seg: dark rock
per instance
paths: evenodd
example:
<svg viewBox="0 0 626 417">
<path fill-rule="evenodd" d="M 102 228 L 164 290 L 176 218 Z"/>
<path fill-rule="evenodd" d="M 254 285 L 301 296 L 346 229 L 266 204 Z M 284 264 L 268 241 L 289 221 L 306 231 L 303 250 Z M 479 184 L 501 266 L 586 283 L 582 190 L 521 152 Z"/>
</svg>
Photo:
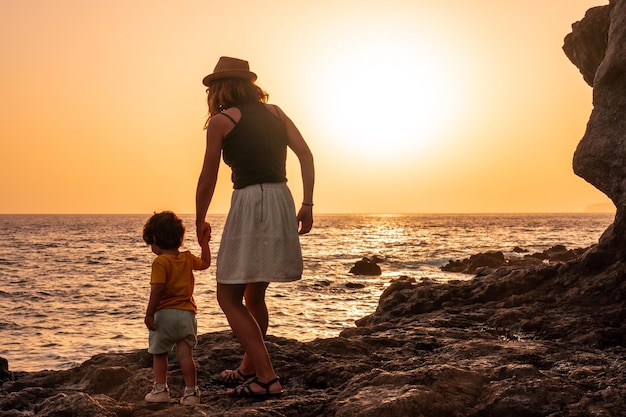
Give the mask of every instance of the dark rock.
<svg viewBox="0 0 626 417">
<path fill-rule="evenodd" d="M 477 276 L 484 276 L 494 272 L 497 268 L 505 266 L 516 266 L 514 267 L 539 265 L 547 263 L 567 262 L 579 258 L 589 248 L 581 248 L 569 250 L 564 245 L 557 245 L 538 253 L 526 255 L 522 258 L 506 258 L 502 251 L 482 253 L 471 256 L 462 260 L 452 260 L 440 268 L 442 271 L 469 274 L 474 274 Z"/>
<path fill-rule="evenodd" d="M 584 134 L 574 154 L 573 163 L 574 172 L 607 195 L 616 206 L 616 220 L 603 235 L 594 251 L 599 250 L 618 259 L 626 259 L 626 170 L 623 162 L 626 156 L 626 116 L 626 51 L 623 46 L 626 41 L 626 0 L 611 0 L 609 5 L 590 9 L 582 20 L 572 25 L 572 31 L 565 39 L 563 49 L 572 62 L 578 67 L 587 83 L 593 86 L 593 109 Z"/>
<path fill-rule="evenodd" d="M 602 6 L 592 8 L 587 11 L 583 20 L 572 24 L 572 32 L 565 37 L 563 49 L 566 55 L 570 60 L 580 71 L 585 82 L 589 85 L 593 87 L 597 70 L 605 56 L 608 43 L 608 33 L 610 14 L 610 6 Z"/>
<path fill-rule="evenodd" d="M 552 262 L 565 262 L 570 261 L 579 257 L 588 249 L 586 248 L 580 248 L 569 250 L 563 245 L 556 245 L 552 247 L 547 249 L 542 252 L 524 256 L 527 258 L 529 257 Z M 517 261 L 517 265 L 521 264 Z"/>
<path fill-rule="evenodd" d="M 476 277 L 486 276 L 494 272 L 494 268 L 493 268 L 486 266 L 482 266 L 484 267 L 480 267 L 476 268 L 475 273 Z"/>
<path fill-rule="evenodd" d="M 381 268 L 373 261 L 369 258 L 365 257 L 360 260 L 356 262 L 354 266 L 350 269 L 349 273 L 357 275 L 361 275 L 376 276 L 381 275 Z"/>
<path fill-rule="evenodd" d="M 469 274 L 476 274 L 477 269 L 485 267 L 496 268 L 506 264 L 506 260 L 503 253 L 500 250 L 495 252 L 490 252 L 473 255 L 461 261 L 458 260 L 454 261 L 449 261 L 449 263 L 441 267 L 441 271 L 452 272 L 457 272 Z"/>
<path fill-rule="evenodd" d="M 590 272 L 596 272 L 600 271 L 608 266 L 612 262 L 613 258 L 611 254 L 600 250 L 594 251 L 587 251 L 582 257 L 581 262 L 582 268 Z"/>
<path fill-rule="evenodd" d="M 386 259 L 378 255 L 373 255 L 368 258 L 373 262 L 377 264 L 386 262 Z"/>
<path fill-rule="evenodd" d="M 81 392 L 69 394 L 60 393 L 45 400 L 35 408 L 36 416 L 49 417 L 81 415 L 95 417 L 116 417 L 117 414 L 104 408 L 101 404 L 89 395 Z"/>
<path fill-rule="evenodd" d="M 8 362 L 5 358 L 0 357 L 0 383 L 3 382 L 13 380 L 13 373 L 9 371 L 9 367 Z"/>
</svg>

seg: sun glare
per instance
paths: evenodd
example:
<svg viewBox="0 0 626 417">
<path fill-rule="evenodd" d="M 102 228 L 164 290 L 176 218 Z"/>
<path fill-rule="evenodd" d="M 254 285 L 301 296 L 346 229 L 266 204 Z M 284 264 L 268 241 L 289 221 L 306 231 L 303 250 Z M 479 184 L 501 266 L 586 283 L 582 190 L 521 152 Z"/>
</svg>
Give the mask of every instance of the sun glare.
<svg viewBox="0 0 626 417">
<path fill-rule="evenodd" d="M 442 52 L 437 50 L 435 45 L 421 45 L 401 37 L 394 38 L 388 33 L 365 37 L 358 43 L 352 40 L 331 51 L 325 66 L 321 66 L 315 74 L 319 90 L 315 91 L 317 119 L 334 139 L 335 145 L 349 148 L 352 152 L 371 153 L 394 156 L 425 149 L 434 144 L 454 121 L 461 107 L 462 89 L 451 64 Z"/>
</svg>

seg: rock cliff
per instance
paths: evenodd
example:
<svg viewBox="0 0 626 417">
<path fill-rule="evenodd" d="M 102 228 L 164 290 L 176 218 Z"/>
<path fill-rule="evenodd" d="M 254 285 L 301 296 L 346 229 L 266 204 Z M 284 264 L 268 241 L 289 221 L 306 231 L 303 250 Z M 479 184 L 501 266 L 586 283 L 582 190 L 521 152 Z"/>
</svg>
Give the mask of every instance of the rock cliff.
<svg viewBox="0 0 626 417">
<path fill-rule="evenodd" d="M 626 255 L 626 117 L 626 36 L 626 2 L 622 0 L 611 0 L 609 5 L 590 9 L 581 21 L 572 25 L 572 33 L 566 36 L 563 49 L 567 56 L 580 70 L 584 79 L 593 89 L 593 109 L 585 133 L 574 154 L 573 165 L 574 172 L 604 193 L 612 200 L 616 207 L 616 216 L 614 224 L 603 235 L 595 252 L 612 259 L 624 259 Z"/>
<path fill-rule="evenodd" d="M 263 401 L 231 398 L 220 394 L 219 370 L 236 366 L 242 354 L 237 343 L 228 332 L 202 335 L 196 354 L 200 387 L 204 393 L 201 405 L 189 409 L 179 405 L 149 405 L 142 400 L 152 383 L 151 358 L 145 350 L 96 356 L 77 367 L 66 371 L 12 372 L 0 362 L 0 417 L 35 416 L 280 416 L 397 417 L 404 416 L 535 417 L 626 416 L 626 261 L 624 257 L 626 186 L 624 163 L 626 125 L 626 49 L 626 0 L 617 0 L 604 7 L 591 9 L 566 38 L 564 50 L 594 88 L 594 108 L 587 131 L 574 157 L 574 171 L 608 195 L 617 206 L 616 221 L 604 234 L 598 244 L 574 259 L 538 264 L 495 267 L 490 274 L 467 281 L 454 281 L 444 285 L 405 277 L 392 282 L 381 296 L 377 310 L 335 338 L 315 340 L 307 343 L 269 336 L 266 343 L 287 391 L 282 398 Z M 173 357 L 169 380 L 173 395 L 179 397 L 183 379 Z"/>
</svg>

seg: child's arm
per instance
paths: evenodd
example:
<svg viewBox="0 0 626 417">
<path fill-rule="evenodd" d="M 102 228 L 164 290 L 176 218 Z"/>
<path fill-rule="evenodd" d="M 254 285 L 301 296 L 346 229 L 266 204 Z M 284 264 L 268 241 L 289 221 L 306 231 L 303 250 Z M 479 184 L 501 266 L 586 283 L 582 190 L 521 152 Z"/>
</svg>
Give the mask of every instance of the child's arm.
<svg viewBox="0 0 626 417">
<path fill-rule="evenodd" d="M 160 302 L 161 298 L 166 286 L 162 283 L 157 283 L 155 284 L 151 284 L 151 290 L 150 297 L 148 305 L 144 322 L 149 330 L 156 330 L 156 326 L 154 320 L 154 314 Z"/>
<path fill-rule="evenodd" d="M 203 262 L 199 270 L 203 270 L 208 268 L 211 264 L 211 254 L 209 246 L 209 243 L 211 235 L 211 230 L 210 226 L 203 230 L 199 240 L 200 245 L 201 249 L 201 258 Z"/>
</svg>

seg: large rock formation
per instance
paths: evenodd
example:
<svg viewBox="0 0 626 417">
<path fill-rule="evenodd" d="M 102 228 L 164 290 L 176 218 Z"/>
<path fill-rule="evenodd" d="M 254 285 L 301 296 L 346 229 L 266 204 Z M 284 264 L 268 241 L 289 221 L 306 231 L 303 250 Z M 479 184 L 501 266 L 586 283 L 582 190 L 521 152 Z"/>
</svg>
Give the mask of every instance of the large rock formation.
<svg viewBox="0 0 626 417">
<path fill-rule="evenodd" d="M 566 55 L 570 60 L 580 71 L 584 79 L 589 86 L 593 87 L 596 73 L 600 64 L 603 60 L 605 56 L 608 42 L 608 33 L 611 5 L 607 6 L 601 6 L 592 8 L 587 11 L 583 20 L 572 24 L 572 32 L 565 37 L 563 49 Z"/>
<path fill-rule="evenodd" d="M 572 62 L 579 68 L 586 82 L 593 87 L 593 109 L 586 131 L 575 152 L 573 162 L 574 172 L 603 192 L 612 200 L 616 207 L 616 216 L 614 224 L 603 235 L 598 246 L 594 251 L 609 259 L 624 259 L 626 255 L 626 67 L 626 0 L 611 0 L 609 5 L 590 9 L 583 20 L 572 25 L 572 33 L 566 36 L 563 49 Z"/>
</svg>

